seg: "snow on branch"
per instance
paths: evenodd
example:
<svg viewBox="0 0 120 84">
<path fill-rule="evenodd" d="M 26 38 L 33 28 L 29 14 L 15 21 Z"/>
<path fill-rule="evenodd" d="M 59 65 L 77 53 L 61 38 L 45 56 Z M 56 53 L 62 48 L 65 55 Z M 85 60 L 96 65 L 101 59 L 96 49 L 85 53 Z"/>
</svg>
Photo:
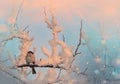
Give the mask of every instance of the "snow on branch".
<svg viewBox="0 0 120 84">
<path fill-rule="evenodd" d="M 18 57 L 14 59 L 13 55 L 9 53 L 9 59 L 10 59 L 12 63 L 12 67 L 19 72 L 19 76 L 14 76 L 10 71 L 10 73 L 7 71 L 11 70 L 11 69 L 7 67 L 5 69 L 0 63 L 0 69 L 1 69 L 7 73 L 11 76 L 17 79 L 26 84 L 27 82 L 28 84 L 27 77 L 27 73 L 29 70 L 29 68 L 49 68 L 48 70 L 48 74 L 46 74 L 46 78 L 42 78 L 44 79 L 42 81 L 44 80 L 47 82 L 43 83 L 43 81 L 42 84 L 48 84 L 57 82 L 61 82 L 61 80 L 64 84 L 67 82 L 63 82 L 68 79 L 66 79 L 61 72 L 61 70 L 64 70 L 68 75 L 66 76 L 70 76 L 71 73 L 74 72 L 78 74 L 80 74 L 79 68 L 73 65 L 72 63 L 75 59 L 75 56 L 81 53 L 79 52 L 78 51 L 78 50 L 81 44 L 82 32 L 82 20 L 81 22 L 80 35 L 79 42 L 75 50 L 75 53 L 65 42 L 65 38 L 63 35 L 63 40 L 59 40 L 58 35 L 61 31 L 62 33 L 62 28 L 59 26 L 56 18 L 53 13 L 51 13 L 52 15 L 50 20 L 48 16 L 47 17 L 47 13 L 45 9 L 44 10 L 45 19 L 44 20 L 48 27 L 52 32 L 53 38 L 49 41 L 48 42 L 51 48 L 51 53 L 44 45 L 41 49 L 44 55 L 48 57 L 44 59 L 36 59 L 35 63 L 33 64 L 27 64 L 26 61 L 26 55 L 28 51 L 29 51 L 31 46 L 34 39 L 29 36 L 29 32 L 27 31 L 26 30 L 28 26 L 22 29 L 13 30 L 12 27 L 10 31 L 14 31 L 15 32 L 11 32 L 9 36 L 0 42 L 0 45 L 1 43 L 3 48 L 6 44 L 6 43 L 15 38 L 18 38 L 20 41 L 20 47 L 18 49 L 20 50 L 20 54 L 17 56 L 15 57 Z M 60 71 L 60 72 L 57 77 L 56 70 L 54 69 L 59 69 Z M 54 79 L 49 78 L 53 75 L 51 73 L 55 74 Z M 35 77 L 39 77 L 40 74 L 36 74 L 37 76 Z M 21 7 L 18 12 L 19 14 Z M 36 82 L 40 81 L 41 80 L 39 80 Z M 87 71 L 86 69 L 85 72 Z M 38 82 L 40 83 L 42 82 Z M 18 18 L 18 15 L 17 16 Z M 16 19 L 17 21 L 17 18 Z"/>
<path fill-rule="evenodd" d="M 20 79 L 19 80 L 24 82 L 25 80 L 24 79 L 26 78 L 24 78 L 27 72 L 27 70 L 28 69 L 24 68 L 20 70 L 17 69 L 18 64 L 19 65 L 26 64 L 25 59 L 27 51 L 28 52 L 33 40 L 34 39 L 30 37 L 28 31 L 27 33 L 24 29 L 24 31 L 20 29 L 19 29 L 15 32 L 10 33 L 10 34 L 6 39 L 2 40 L 1 44 L 2 42 L 4 45 L 5 46 L 7 42 L 8 42 L 13 39 L 16 38 L 20 39 L 21 44 L 19 48 L 20 52 L 20 55 L 16 57 L 18 58 L 14 58 L 12 54 L 9 52 L 8 54 L 9 60 L 11 60 L 12 67 L 11 65 L 12 68 L 13 69 L 17 70 L 20 75 L 15 77 L 16 79 Z M 5 71 L 5 73 L 8 73 L 8 75 L 13 76 L 11 74 L 13 73 L 11 72 L 9 73 L 6 71 L 10 70 L 11 70 L 11 68 L 7 67 L 5 67 L 6 69 L 2 71 Z M 4 66 L 4 64 L 0 64 L 2 66 Z"/>
<path fill-rule="evenodd" d="M 75 59 L 75 56 L 81 53 L 78 52 L 78 50 L 81 44 L 82 32 L 82 20 L 81 23 L 80 35 L 79 42 L 75 51 L 75 53 L 73 53 L 72 49 L 66 45 L 68 44 L 65 43 L 65 39 L 63 35 L 63 41 L 59 40 L 58 35 L 62 30 L 62 28 L 58 26 L 57 20 L 53 14 L 52 15 L 51 17 L 53 18 L 49 19 L 47 15 L 45 8 L 44 11 L 45 19 L 44 19 L 46 24 L 48 25 L 48 29 L 49 27 L 51 31 L 52 30 L 53 39 L 50 40 L 49 43 L 51 47 L 52 51 L 51 52 L 45 47 L 46 46 L 42 47 L 42 50 L 43 54 L 47 56 L 47 58 L 45 59 L 41 59 L 36 62 L 36 65 L 23 65 L 18 67 L 22 67 L 44 67 L 53 68 L 57 68 L 61 70 L 63 69 L 64 70 L 67 72 L 73 72 L 80 73 L 78 69 L 78 68 L 73 66 L 72 63 Z M 58 46 L 62 47 L 61 48 L 61 51 L 59 51 Z M 61 72 L 58 77 L 59 79 L 60 77 Z"/>
<path fill-rule="evenodd" d="M 12 77 L 20 81 L 21 81 L 21 83 L 25 84 L 25 83 L 19 75 L 21 74 L 14 74 L 11 72 L 10 71 L 8 68 L 9 67 L 6 67 L 2 64 L 0 62 L 0 70 Z"/>
</svg>

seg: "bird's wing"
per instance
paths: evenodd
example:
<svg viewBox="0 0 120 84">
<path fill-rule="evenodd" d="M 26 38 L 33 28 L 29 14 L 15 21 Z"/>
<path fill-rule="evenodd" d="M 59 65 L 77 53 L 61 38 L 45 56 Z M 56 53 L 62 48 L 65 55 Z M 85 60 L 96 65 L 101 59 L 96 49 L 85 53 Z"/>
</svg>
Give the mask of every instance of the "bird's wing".
<svg viewBox="0 0 120 84">
<path fill-rule="evenodd" d="M 35 55 L 32 55 L 31 58 L 32 58 L 32 62 L 35 62 Z"/>
</svg>

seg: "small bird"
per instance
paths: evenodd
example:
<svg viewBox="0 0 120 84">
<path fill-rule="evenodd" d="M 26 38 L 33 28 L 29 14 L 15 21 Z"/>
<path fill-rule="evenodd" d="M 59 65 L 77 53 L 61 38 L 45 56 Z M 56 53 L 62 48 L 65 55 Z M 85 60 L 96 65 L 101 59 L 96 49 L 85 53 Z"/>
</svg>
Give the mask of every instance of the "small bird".
<svg viewBox="0 0 120 84">
<path fill-rule="evenodd" d="M 26 57 L 26 64 L 31 65 L 31 64 L 35 64 L 35 59 L 34 52 L 30 51 L 28 51 Z M 30 67 L 32 70 L 32 74 L 36 74 L 36 71 L 34 67 Z"/>
</svg>

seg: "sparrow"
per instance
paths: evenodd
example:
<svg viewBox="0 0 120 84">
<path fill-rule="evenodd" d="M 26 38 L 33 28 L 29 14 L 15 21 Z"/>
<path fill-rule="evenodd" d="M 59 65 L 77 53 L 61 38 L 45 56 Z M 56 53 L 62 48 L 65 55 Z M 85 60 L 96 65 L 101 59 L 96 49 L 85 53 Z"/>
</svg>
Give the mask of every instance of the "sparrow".
<svg viewBox="0 0 120 84">
<path fill-rule="evenodd" d="M 26 57 L 26 64 L 31 65 L 31 64 L 35 64 L 35 59 L 34 52 L 30 51 L 28 51 Z M 30 67 L 32 70 L 32 74 L 36 74 L 36 71 L 34 67 Z"/>
</svg>

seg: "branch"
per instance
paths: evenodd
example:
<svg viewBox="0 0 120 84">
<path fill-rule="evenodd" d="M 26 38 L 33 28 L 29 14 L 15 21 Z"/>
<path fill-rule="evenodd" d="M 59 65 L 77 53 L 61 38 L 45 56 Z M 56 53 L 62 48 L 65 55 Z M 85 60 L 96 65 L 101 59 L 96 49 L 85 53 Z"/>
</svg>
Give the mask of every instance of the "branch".
<svg viewBox="0 0 120 84">
<path fill-rule="evenodd" d="M 63 34 L 63 42 L 65 42 L 65 36 Z"/>
<path fill-rule="evenodd" d="M 59 70 L 61 71 L 59 71 L 57 79 L 61 78 L 60 77 L 60 75 L 62 71 L 62 69 Z"/>
<path fill-rule="evenodd" d="M 29 26 L 28 24 L 23 30 L 23 33 Z"/>
<path fill-rule="evenodd" d="M 80 52 L 78 52 L 78 50 L 81 44 L 82 34 L 82 19 L 81 22 L 80 35 L 79 42 L 76 48 L 75 52 L 73 56 L 75 57 L 77 55 L 82 53 Z"/>
<path fill-rule="evenodd" d="M 16 23 L 17 20 L 20 12 L 23 4 L 24 2 L 24 0 L 21 2 L 21 3 L 16 16 L 14 25 L 12 26 L 15 27 Z"/>
<path fill-rule="evenodd" d="M 55 68 L 62 69 L 66 69 L 64 67 L 60 66 L 59 65 L 55 66 L 51 64 L 45 65 L 40 65 L 42 66 L 35 64 L 30 65 L 32 64 L 25 64 L 17 66 L 18 68 L 27 67 L 38 67 L 51 68 Z"/>
<path fill-rule="evenodd" d="M 85 70 L 78 75 L 82 74 L 80 75 L 86 75 L 86 70 L 87 72 L 88 68 L 89 67 L 85 68 Z"/>
<path fill-rule="evenodd" d="M 21 79 L 21 78 L 16 75 L 11 73 L 10 71 L 9 73 L 9 69 L 1 64 L 0 65 L 0 70 L 5 73 L 14 78 L 20 81 L 24 84 L 26 83 Z"/>
<path fill-rule="evenodd" d="M 44 7 L 44 13 L 45 17 L 44 20 L 48 27 L 48 28 L 52 29 L 52 26 L 50 21 L 49 20 L 47 16 L 46 9 Z"/>
</svg>

